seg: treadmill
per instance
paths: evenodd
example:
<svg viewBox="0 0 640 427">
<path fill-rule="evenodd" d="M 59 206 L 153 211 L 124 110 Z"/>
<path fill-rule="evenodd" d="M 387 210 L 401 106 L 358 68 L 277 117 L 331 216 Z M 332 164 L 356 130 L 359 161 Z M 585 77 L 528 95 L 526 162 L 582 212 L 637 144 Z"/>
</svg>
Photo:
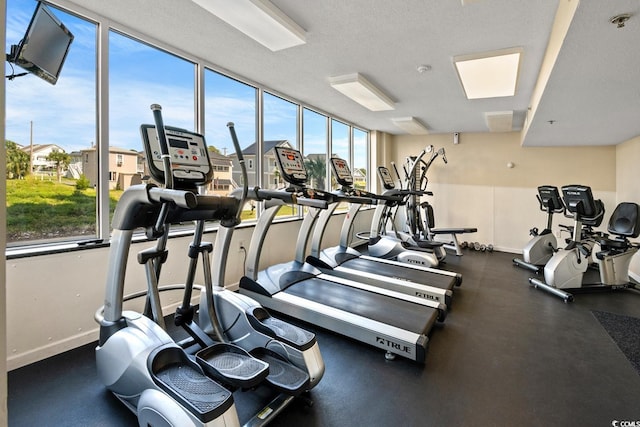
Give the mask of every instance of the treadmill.
<svg viewBox="0 0 640 427">
<path fill-rule="evenodd" d="M 249 296 L 268 308 L 385 350 L 387 359 L 394 359 L 397 355 L 419 362 L 424 362 L 430 333 L 437 321 L 443 320 L 446 314 L 446 306 L 417 298 L 410 300 L 400 298 L 400 294 L 376 288 L 362 283 L 323 274 L 317 269 L 304 261 L 309 235 L 319 211 L 333 201 L 330 193 L 304 187 L 308 177 L 301 153 L 294 149 L 283 147 L 274 147 L 277 163 L 283 179 L 291 185 L 284 192 L 283 200 L 291 199 L 308 207 L 298 235 L 295 260 L 258 271 L 259 259 L 268 230 L 280 208 L 285 203 L 274 199 L 265 201 L 265 209 L 258 219 L 247 256 L 245 276 L 240 279 L 239 293 Z"/>
<path fill-rule="evenodd" d="M 362 204 L 359 200 L 370 197 L 374 203 L 387 204 L 398 204 L 404 199 L 404 195 L 379 195 L 353 188 L 353 179 L 346 161 L 333 156 L 330 161 L 336 181 L 343 187 L 335 194 L 343 201 L 351 202 L 350 209 L 343 222 L 338 246 L 322 249 L 322 238 L 333 213 L 338 205 L 337 203 L 331 205 L 319 215 L 318 223 L 314 230 L 311 245 L 311 255 L 305 260 L 325 273 L 357 281 L 364 281 L 369 284 L 425 299 L 444 303 L 447 307 L 451 305 L 454 286 L 461 284 L 462 276 L 456 273 L 417 265 L 363 255 L 355 249 L 349 246 L 349 238 L 355 218 Z"/>
</svg>

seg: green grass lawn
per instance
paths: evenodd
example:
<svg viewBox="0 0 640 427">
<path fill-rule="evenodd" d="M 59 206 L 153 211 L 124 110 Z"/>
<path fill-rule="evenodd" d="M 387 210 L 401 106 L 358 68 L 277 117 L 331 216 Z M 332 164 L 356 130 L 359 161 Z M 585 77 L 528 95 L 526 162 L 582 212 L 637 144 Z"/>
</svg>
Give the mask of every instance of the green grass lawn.
<svg viewBox="0 0 640 427">
<path fill-rule="evenodd" d="M 6 200 L 7 210 L 7 243 L 14 243 L 77 236 L 86 236 L 90 238 L 96 236 L 96 190 L 92 188 L 84 190 L 77 190 L 73 180 L 64 180 L 60 183 L 55 181 L 39 180 L 33 177 L 22 180 L 6 180 L 7 192 Z M 112 215 L 116 204 L 122 194 L 121 190 L 110 190 L 110 214 Z M 292 215 L 297 212 L 293 206 L 282 206 L 278 216 Z M 256 211 L 244 210 L 241 217 L 242 221 L 256 219 Z"/>
<path fill-rule="evenodd" d="M 23 180 L 6 180 L 7 190 L 6 202 L 7 208 L 7 242 L 13 242 L 56 238 L 68 236 L 96 236 L 96 189 L 76 190 L 75 181 L 56 182 L 29 177 Z M 122 191 L 113 190 L 110 194 L 112 212 Z"/>
</svg>

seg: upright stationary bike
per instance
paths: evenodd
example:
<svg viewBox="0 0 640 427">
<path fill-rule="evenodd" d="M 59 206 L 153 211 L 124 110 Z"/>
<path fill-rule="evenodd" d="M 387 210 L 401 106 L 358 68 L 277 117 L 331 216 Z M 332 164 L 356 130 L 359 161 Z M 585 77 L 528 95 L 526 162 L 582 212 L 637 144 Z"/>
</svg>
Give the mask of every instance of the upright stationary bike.
<svg viewBox="0 0 640 427">
<path fill-rule="evenodd" d="M 553 215 L 557 213 L 565 213 L 565 207 L 557 187 L 545 185 L 546 186 L 539 186 L 537 197 L 539 204 L 540 210 L 547 212 L 547 224 L 545 229 L 540 232 L 536 226 L 529 231 L 532 238 L 523 249 L 522 259 L 518 258 L 512 259 L 515 265 L 531 270 L 538 273 L 550 259 L 557 249 L 557 241 L 552 229 Z"/>
</svg>

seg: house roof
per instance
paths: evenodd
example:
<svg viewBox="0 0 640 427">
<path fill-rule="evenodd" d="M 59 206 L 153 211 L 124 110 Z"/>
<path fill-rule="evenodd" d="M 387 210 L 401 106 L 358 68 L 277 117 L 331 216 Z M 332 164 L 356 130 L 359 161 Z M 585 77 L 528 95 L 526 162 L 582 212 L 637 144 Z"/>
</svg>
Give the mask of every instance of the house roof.
<svg viewBox="0 0 640 427">
<path fill-rule="evenodd" d="M 217 165 L 229 165 L 231 161 L 229 157 L 222 154 L 209 151 L 209 157 L 212 164 Z"/>
<path fill-rule="evenodd" d="M 263 142 L 263 152 L 266 153 L 271 150 L 276 146 L 283 146 L 285 145 L 291 147 L 291 145 L 288 140 L 268 140 Z M 256 155 L 257 151 L 257 143 L 253 143 L 242 150 L 243 155 Z M 237 157 L 235 153 L 234 153 L 229 156 L 232 157 Z"/>
<path fill-rule="evenodd" d="M 117 147 L 110 146 L 109 148 L 109 152 L 112 153 L 117 153 L 133 155 L 137 156 L 141 156 L 143 154 L 134 150 Z M 87 152 L 96 151 L 96 147 L 93 147 L 89 148 L 80 150 L 80 152 Z"/>
<path fill-rule="evenodd" d="M 27 152 L 27 153 L 31 151 L 31 147 L 33 148 L 33 152 L 35 153 L 49 149 L 56 148 L 61 151 L 64 152 L 66 151 L 61 147 L 55 144 L 33 144 L 33 146 L 29 145 L 24 146 L 20 147 L 21 150 Z"/>
</svg>

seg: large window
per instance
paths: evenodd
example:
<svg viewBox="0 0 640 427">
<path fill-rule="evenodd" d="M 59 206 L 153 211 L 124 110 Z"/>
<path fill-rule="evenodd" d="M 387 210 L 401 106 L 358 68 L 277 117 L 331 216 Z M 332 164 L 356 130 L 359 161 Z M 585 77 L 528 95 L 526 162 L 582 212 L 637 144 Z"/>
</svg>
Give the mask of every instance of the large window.
<svg viewBox="0 0 640 427">
<path fill-rule="evenodd" d="M 214 170 L 213 185 L 209 188 L 214 194 L 226 195 L 235 188 L 243 184 L 240 166 L 234 147 L 230 132 L 227 124 L 232 122 L 244 158 L 249 187 L 258 185 L 255 157 L 257 148 L 256 139 L 256 113 L 257 89 L 251 86 L 206 68 L 204 74 L 204 82 L 205 136 L 209 147 L 211 160 L 216 166 Z M 243 219 L 253 219 L 256 215 L 256 203 L 248 202 L 243 208 Z"/>
<path fill-rule="evenodd" d="M 121 28 L 93 13 L 80 17 L 71 11 L 49 6 L 75 37 L 57 84 L 52 85 L 30 74 L 6 79 L 7 241 L 19 255 L 20 246 L 36 243 L 75 242 L 109 238 L 109 218 L 123 190 L 148 176 L 141 142 L 140 125 L 154 122 L 150 104 L 161 104 L 165 124 L 205 132 L 215 177 L 208 191 L 225 195 L 242 184 L 240 169 L 227 125 L 233 121 L 248 170 L 248 184 L 271 188 L 283 185 L 270 151 L 274 144 L 285 144 L 302 149 L 310 175 L 310 185 L 329 190 L 328 156 L 333 153 L 353 162 L 357 185 L 366 186 L 367 133 L 304 104 L 270 93 L 268 89 L 245 83 L 239 78 L 212 71 L 216 66 L 175 46 L 157 45 L 131 29 Z M 7 0 L 6 53 L 24 36 L 35 7 L 35 2 Z M 253 203 L 247 203 L 243 219 L 254 218 L 258 213 Z M 6 62 L 5 73 L 9 77 L 22 71 Z M 287 214 L 298 212 L 292 208 Z"/>
<path fill-rule="evenodd" d="M 112 182 L 110 190 L 116 190 L 110 197 L 114 199 L 119 198 L 119 192 L 138 182 L 147 174 L 144 169 L 144 162 L 138 161 L 138 157 L 142 156 L 143 150 L 139 126 L 145 123 L 153 124 L 151 104 L 161 104 L 165 125 L 179 127 L 193 131 L 195 126 L 194 88 L 195 82 L 194 64 L 160 49 L 155 48 L 114 31 L 109 32 L 109 169 L 117 172 L 117 177 Z"/>
<path fill-rule="evenodd" d="M 365 190 L 369 188 L 368 181 L 368 164 L 369 142 L 369 133 L 357 128 L 353 128 L 353 142 L 352 146 L 353 160 L 352 171 L 354 178 L 354 187 Z M 372 178 L 375 179 L 375 173 Z"/>
<path fill-rule="evenodd" d="M 264 141 L 262 163 L 263 161 L 263 179 L 262 186 L 266 188 L 278 188 L 284 184 L 280 178 L 273 149 L 274 146 L 288 145 L 294 148 L 298 147 L 297 138 L 297 105 L 281 98 L 265 92 L 263 96 L 263 129 Z"/>
<path fill-rule="evenodd" d="M 328 140 L 327 125 L 328 117 L 306 108 L 303 111 L 303 154 L 305 158 L 305 163 L 309 177 L 309 183 L 312 187 L 323 190 L 328 189 L 327 182 L 328 171 L 327 168 L 327 138 Z"/>
<path fill-rule="evenodd" d="M 85 239 L 96 237 L 96 190 L 82 179 L 83 167 L 81 150 L 96 144 L 96 25 L 50 6 L 54 14 L 68 27 L 75 37 L 57 83 L 52 85 L 31 74 L 6 80 L 6 137 L 5 146 L 7 150 L 7 242 L 9 246 L 46 240 L 57 240 L 70 238 Z M 19 43 L 27 28 L 35 7 L 35 2 L 8 0 L 7 4 L 6 43 L 5 52 L 10 52 L 10 47 Z M 5 63 L 5 76 L 23 72 L 21 68 Z"/>
<path fill-rule="evenodd" d="M 331 156 L 335 156 L 346 160 L 351 168 L 350 153 L 350 127 L 338 120 L 332 119 L 331 122 Z M 338 188 L 337 182 L 332 173 L 331 178 L 331 184 L 333 190 Z"/>
</svg>

